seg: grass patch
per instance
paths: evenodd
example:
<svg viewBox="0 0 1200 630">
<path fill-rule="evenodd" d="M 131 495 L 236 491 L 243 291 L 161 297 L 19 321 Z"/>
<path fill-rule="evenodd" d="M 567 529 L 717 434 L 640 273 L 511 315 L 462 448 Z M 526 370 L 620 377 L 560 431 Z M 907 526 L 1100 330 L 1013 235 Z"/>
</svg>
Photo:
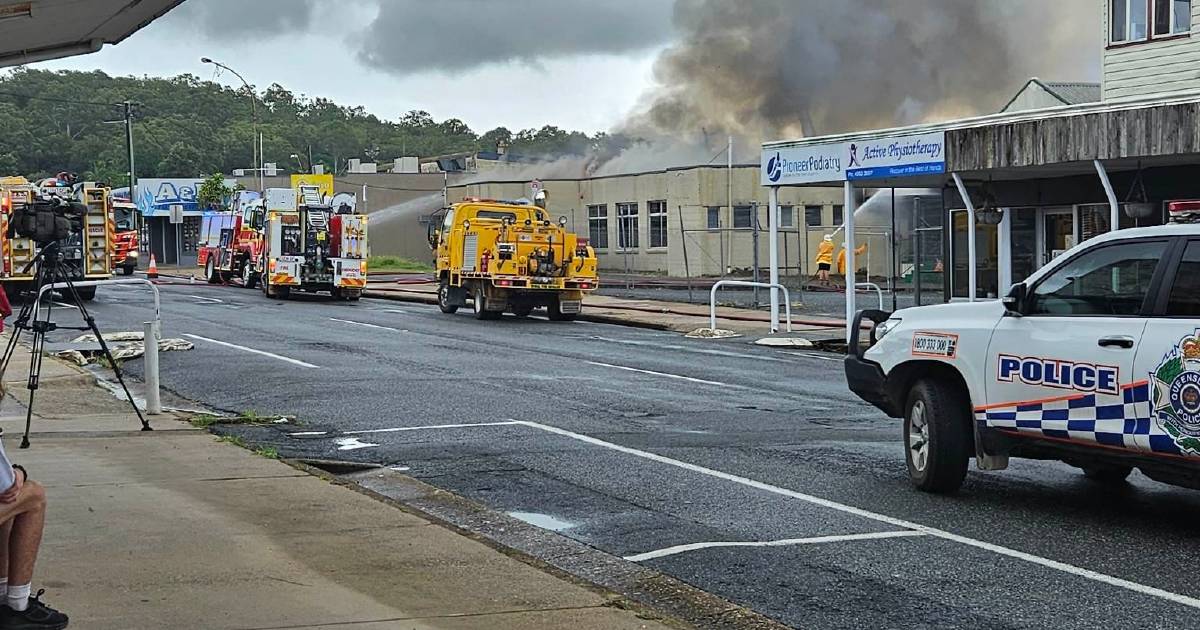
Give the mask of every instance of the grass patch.
<svg viewBox="0 0 1200 630">
<path fill-rule="evenodd" d="M 233 435 L 224 435 L 218 437 L 218 442 L 227 443 L 243 448 L 248 448 L 248 447 L 245 441 L 242 437 Z"/>
<path fill-rule="evenodd" d="M 275 423 L 280 417 L 276 416 L 263 416 L 252 410 L 247 410 L 236 416 L 218 416 L 210 414 L 199 414 L 192 417 L 188 421 L 196 428 L 208 428 L 219 425 L 246 425 L 269 424 Z"/>
<path fill-rule="evenodd" d="M 257 447 L 254 451 L 255 454 L 265 458 L 276 460 L 280 459 L 277 449 L 274 447 Z"/>
<path fill-rule="evenodd" d="M 379 255 L 381 256 L 371 256 L 368 260 L 368 271 L 372 273 L 403 272 L 425 272 L 432 271 L 433 267 L 430 263 L 422 261 L 416 261 L 401 257 Z"/>
</svg>

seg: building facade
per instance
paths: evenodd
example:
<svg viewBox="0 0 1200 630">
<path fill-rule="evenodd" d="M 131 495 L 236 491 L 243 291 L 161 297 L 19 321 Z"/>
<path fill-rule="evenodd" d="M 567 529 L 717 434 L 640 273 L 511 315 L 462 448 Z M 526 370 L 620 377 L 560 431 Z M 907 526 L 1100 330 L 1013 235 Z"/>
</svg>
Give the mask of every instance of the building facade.
<svg viewBox="0 0 1200 630">
<path fill-rule="evenodd" d="M 1103 96 L 1105 100 L 1179 91 L 1200 89 L 1200 7 L 1200 3 L 1192 0 L 1099 0 L 1103 3 L 1106 46 L 1103 57 Z"/>
<path fill-rule="evenodd" d="M 767 191 L 760 186 L 759 165 L 743 165 L 732 168 L 700 166 L 633 174 L 575 179 L 557 179 L 540 182 L 548 194 L 551 214 L 565 217 L 575 233 L 589 237 L 604 270 L 661 274 L 678 277 L 717 276 L 751 272 L 757 259 L 759 267 L 765 270 L 769 251 Z M 835 189 L 814 188 L 789 190 L 782 198 L 779 241 L 780 263 L 784 275 L 807 276 L 816 272 L 813 261 L 817 247 L 825 234 L 837 231 L 842 222 L 842 191 Z M 514 200 L 533 197 L 529 181 L 496 180 L 449 187 L 448 198 L 451 203 L 473 198 Z M 887 272 L 886 256 L 878 256 L 872 273 Z"/>
</svg>

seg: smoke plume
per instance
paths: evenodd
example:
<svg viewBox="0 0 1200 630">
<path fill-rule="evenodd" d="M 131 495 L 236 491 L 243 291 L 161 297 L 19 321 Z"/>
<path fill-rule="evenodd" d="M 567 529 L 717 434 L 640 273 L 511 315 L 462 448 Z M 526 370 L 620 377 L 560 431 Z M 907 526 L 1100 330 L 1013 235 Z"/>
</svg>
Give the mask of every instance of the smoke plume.
<svg viewBox="0 0 1200 630">
<path fill-rule="evenodd" d="M 528 0 L 517 3 L 494 0 L 378 0 L 379 13 L 361 38 L 359 56 L 365 63 L 394 74 L 403 75 L 432 71 L 458 71 L 507 62 L 536 63 L 541 60 L 591 54 L 619 54 L 648 49 L 663 44 L 670 34 L 671 5 L 669 0 Z"/>
<path fill-rule="evenodd" d="M 698 134 L 700 130 L 733 133 L 754 144 L 761 140 L 895 126 L 999 110 L 1030 76 L 1062 80 L 1095 80 L 1101 47 L 1100 8 L 1095 0 L 761 0 L 738 2 L 722 0 L 676 0 L 673 18 L 679 39 L 659 58 L 655 70 L 657 85 L 644 99 L 645 106 L 624 125 L 627 131 L 669 135 Z"/>
</svg>

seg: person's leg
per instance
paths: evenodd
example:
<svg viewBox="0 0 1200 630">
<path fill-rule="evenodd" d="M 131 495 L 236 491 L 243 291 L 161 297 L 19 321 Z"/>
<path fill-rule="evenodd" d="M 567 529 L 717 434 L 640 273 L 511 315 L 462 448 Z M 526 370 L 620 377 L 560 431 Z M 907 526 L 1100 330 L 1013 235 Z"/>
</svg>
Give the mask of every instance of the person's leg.
<svg viewBox="0 0 1200 630">
<path fill-rule="evenodd" d="M 29 585 L 31 583 L 35 564 L 42 539 L 46 512 L 46 497 L 44 488 L 35 482 L 27 480 L 16 503 L 23 509 L 11 521 L 11 530 L 8 547 L 8 582 L 10 589 Z M 22 610 L 10 601 L 10 606 L 17 610 Z"/>
<path fill-rule="evenodd" d="M 6 596 L 7 592 L 9 562 L 8 564 L 10 535 L 12 530 L 13 520 L 11 519 L 0 525 L 0 597 Z"/>
</svg>

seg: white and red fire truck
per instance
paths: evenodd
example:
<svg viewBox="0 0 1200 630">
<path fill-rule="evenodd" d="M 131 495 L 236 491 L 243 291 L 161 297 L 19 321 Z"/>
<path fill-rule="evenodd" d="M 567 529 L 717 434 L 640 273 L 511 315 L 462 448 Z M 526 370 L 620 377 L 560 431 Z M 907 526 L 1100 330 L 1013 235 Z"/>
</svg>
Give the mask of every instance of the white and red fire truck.
<svg viewBox="0 0 1200 630">
<path fill-rule="evenodd" d="M 302 186 L 297 189 L 267 189 L 263 199 L 265 218 L 263 229 L 262 286 L 265 296 L 284 299 L 296 291 L 315 293 L 326 292 L 336 298 L 357 301 L 366 287 L 369 251 L 367 230 L 368 218 L 347 205 L 335 208 L 327 204 L 316 186 Z"/>
</svg>

